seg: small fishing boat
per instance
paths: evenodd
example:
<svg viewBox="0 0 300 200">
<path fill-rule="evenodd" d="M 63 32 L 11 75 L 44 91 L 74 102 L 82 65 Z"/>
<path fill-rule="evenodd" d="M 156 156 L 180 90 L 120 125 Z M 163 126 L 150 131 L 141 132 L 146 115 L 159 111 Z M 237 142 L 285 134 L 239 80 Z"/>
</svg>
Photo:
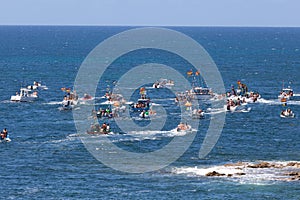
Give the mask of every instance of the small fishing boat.
<svg viewBox="0 0 300 200">
<path fill-rule="evenodd" d="M 78 100 L 68 99 L 64 99 L 62 102 L 62 110 L 71 110 L 76 106 L 78 105 Z"/>
<path fill-rule="evenodd" d="M 224 105 L 224 109 L 227 111 L 235 112 L 238 106 L 234 105 Z"/>
<path fill-rule="evenodd" d="M 21 88 L 20 91 L 20 93 L 17 92 L 16 95 L 11 96 L 11 101 L 22 102 L 30 102 L 35 100 L 38 98 L 38 94 L 37 91 L 33 91 L 29 89 L 25 88 Z"/>
<path fill-rule="evenodd" d="M 204 100 L 211 99 L 213 97 L 213 93 L 211 88 L 203 87 L 194 87 L 191 91 L 192 96 L 193 94 L 194 99 L 199 100 Z"/>
<path fill-rule="evenodd" d="M 97 123 L 92 125 L 91 126 L 89 130 L 87 130 L 87 134 L 99 135 L 102 134 L 107 134 L 111 133 L 110 127 L 109 124 L 105 123 L 101 126 Z"/>
<path fill-rule="evenodd" d="M 65 91 L 66 93 L 64 96 L 62 103 L 61 110 L 71 110 L 79 104 L 78 97 L 78 96 L 75 91 L 71 91 L 70 89 L 62 88 L 62 91 Z"/>
<path fill-rule="evenodd" d="M 150 100 L 148 99 L 138 99 L 138 102 L 137 103 L 133 103 L 129 105 L 131 110 L 131 111 L 136 112 L 148 111 L 150 108 Z"/>
<path fill-rule="evenodd" d="M 164 79 L 160 79 L 154 83 L 152 87 L 155 88 L 169 88 L 169 89 L 173 87 L 174 85 L 174 81 L 172 80 Z"/>
<path fill-rule="evenodd" d="M 0 142 L 10 142 L 11 140 L 9 137 L 9 135 L 6 128 L 5 129 L 4 128 L 2 132 L 1 130 L 0 138 Z"/>
<path fill-rule="evenodd" d="M 11 142 L 11 139 L 8 137 L 5 138 L 0 140 L 0 142 L 3 142 L 1 143 L 6 142 Z"/>
<path fill-rule="evenodd" d="M 88 94 L 84 94 L 83 98 L 82 99 L 83 101 L 92 100 L 94 98 L 92 96 Z"/>
<path fill-rule="evenodd" d="M 182 122 L 177 126 L 177 130 L 176 128 L 177 132 L 182 132 L 191 131 L 192 130 L 191 126 L 186 123 L 182 123 Z"/>
<path fill-rule="evenodd" d="M 33 85 L 31 85 L 27 86 L 28 89 L 33 90 L 38 90 L 36 89 L 43 90 L 48 90 L 48 87 L 46 85 L 42 85 L 41 82 L 34 81 Z"/>
<path fill-rule="evenodd" d="M 282 100 L 284 99 L 286 102 L 286 100 L 290 100 L 293 96 L 293 89 L 289 87 L 287 88 L 283 88 L 278 97 L 283 102 Z"/>
<path fill-rule="evenodd" d="M 283 110 L 280 114 L 280 117 L 285 118 L 294 118 L 295 116 L 295 114 L 290 110 L 292 109 L 285 109 L 287 110 Z"/>
<path fill-rule="evenodd" d="M 112 106 L 111 108 L 111 105 L 107 106 L 106 108 L 100 107 L 96 112 L 97 119 L 98 118 L 106 117 L 109 118 L 115 117 L 113 116 L 117 113 L 113 112 Z"/>
<path fill-rule="evenodd" d="M 197 119 L 203 119 L 205 114 L 203 110 L 199 109 L 194 109 L 192 113 L 192 118 Z"/>
<path fill-rule="evenodd" d="M 137 103 L 133 103 L 129 104 L 130 110 L 133 112 L 137 112 L 148 111 L 150 109 L 151 103 L 149 98 L 147 98 L 146 93 L 146 92 L 145 88 L 141 88 L 140 91 L 140 95 L 142 96 L 138 99 Z"/>
</svg>

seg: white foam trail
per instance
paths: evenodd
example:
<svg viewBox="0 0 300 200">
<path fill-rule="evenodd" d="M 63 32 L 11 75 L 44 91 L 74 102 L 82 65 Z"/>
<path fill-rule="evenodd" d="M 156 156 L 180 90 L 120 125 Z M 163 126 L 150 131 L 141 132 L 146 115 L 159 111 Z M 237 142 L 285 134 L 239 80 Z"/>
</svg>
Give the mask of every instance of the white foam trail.
<svg viewBox="0 0 300 200">
<path fill-rule="evenodd" d="M 5 100 L 1 101 L 1 103 L 12 103 L 13 101 L 8 100 Z"/>
<path fill-rule="evenodd" d="M 106 101 L 99 104 L 102 105 L 113 105 L 115 103 L 111 101 Z"/>
<path fill-rule="evenodd" d="M 161 104 L 153 103 L 150 105 L 155 106 L 159 106 Z"/>
<path fill-rule="evenodd" d="M 208 108 L 207 111 L 209 111 L 204 113 L 208 115 L 213 115 L 221 113 L 227 112 L 226 109 L 222 108 L 212 109 L 213 108 Z"/>
<path fill-rule="evenodd" d="M 278 99 L 272 99 L 268 100 L 264 99 L 258 99 L 257 102 L 259 103 L 273 105 L 281 105 L 285 103 L 286 102 L 282 102 Z M 289 99 L 286 103 L 288 104 L 286 105 L 300 105 L 300 101 L 290 100 Z"/>
<path fill-rule="evenodd" d="M 51 105 L 55 105 L 62 104 L 62 101 L 50 101 L 52 102 L 42 103 L 44 104 Z"/>
</svg>

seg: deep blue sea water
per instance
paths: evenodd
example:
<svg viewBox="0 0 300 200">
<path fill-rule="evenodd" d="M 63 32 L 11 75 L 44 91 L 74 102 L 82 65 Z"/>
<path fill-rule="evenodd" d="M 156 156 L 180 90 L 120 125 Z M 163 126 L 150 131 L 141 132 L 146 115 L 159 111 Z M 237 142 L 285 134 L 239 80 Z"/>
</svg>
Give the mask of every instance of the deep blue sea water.
<svg viewBox="0 0 300 200">
<path fill-rule="evenodd" d="M 249 106 L 253 109 L 248 113 L 228 113 L 222 134 L 214 148 L 204 159 L 198 159 L 198 153 L 209 121 L 209 117 L 201 121 L 195 140 L 188 150 L 175 162 L 169 166 L 153 172 L 134 174 L 117 171 L 106 166 L 93 157 L 81 142 L 75 127 L 71 111 L 59 111 L 58 106 L 63 97 L 60 87 L 72 87 L 81 64 L 92 49 L 105 39 L 134 27 L 66 27 L 44 26 L 0 26 L 0 111 L 1 115 L 0 128 L 8 128 L 12 142 L 8 143 L 0 143 L 0 176 L 3 186 L 0 192 L 2 199 L 185 199 L 300 199 L 299 181 L 280 181 L 271 179 L 278 172 L 270 170 L 268 174 L 254 174 L 245 178 L 214 178 L 202 176 L 200 170 L 238 161 L 246 162 L 265 161 L 279 162 L 300 161 L 300 125 L 299 121 L 300 109 L 300 96 L 287 104 L 297 114 L 295 119 L 283 119 L 278 115 L 283 108 L 277 97 L 282 87 L 282 81 L 292 86 L 296 94 L 300 94 L 300 28 L 274 28 L 168 27 L 183 33 L 200 43 L 214 60 L 223 78 L 224 86 L 228 89 L 239 80 L 246 83 L 251 90 L 258 91 L 262 97 L 261 101 Z M 177 114 L 178 110 L 171 99 L 173 95 L 167 90 L 151 90 L 147 91 L 155 103 L 162 104 L 169 109 L 167 122 L 162 132 L 147 134 L 147 129 L 135 137 L 123 132 L 108 137 L 118 146 L 132 152 L 149 152 L 160 148 L 169 143 L 174 135 L 163 132 L 175 128 L 180 120 Z M 106 76 L 100 80 L 97 91 L 98 98 L 104 94 L 108 85 L 112 87 L 112 83 L 133 66 L 153 62 L 169 64 L 184 74 L 190 67 L 188 63 L 166 52 L 151 50 L 141 50 L 124 56 L 114 62 L 107 71 Z M 13 103 L 8 100 L 21 86 L 32 84 L 34 80 L 41 81 L 47 85 L 49 90 L 40 92 L 40 100 L 30 103 Z M 148 121 L 138 121 L 138 125 L 145 126 Z M 117 133 L 118 127 L 112 122 L 112 127 Z M 138 97 L 136 92 L 130 101 L 134 101 Z M 200 103 L 206 108 L 210 104 Z"/>
</svg>

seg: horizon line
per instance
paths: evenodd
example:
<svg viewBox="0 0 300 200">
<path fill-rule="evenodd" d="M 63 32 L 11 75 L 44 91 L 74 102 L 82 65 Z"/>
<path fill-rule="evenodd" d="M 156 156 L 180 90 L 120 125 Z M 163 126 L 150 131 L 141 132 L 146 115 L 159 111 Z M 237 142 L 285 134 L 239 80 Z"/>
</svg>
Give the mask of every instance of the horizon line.
<svg viewBox="0 0 300 200">
<path fill-rule="evenodd" d="M 216 28 L 220 27 L 225 28 L 300 28 L 300 26 L 284 26 L 264 25 L 129 25 L 131 24 L 125 25 L 105 25 L 85 24 L 0 24 L 0 26 L 53 26 L 78 27 L 196 27 L 207 27 Z"/>
</svg>

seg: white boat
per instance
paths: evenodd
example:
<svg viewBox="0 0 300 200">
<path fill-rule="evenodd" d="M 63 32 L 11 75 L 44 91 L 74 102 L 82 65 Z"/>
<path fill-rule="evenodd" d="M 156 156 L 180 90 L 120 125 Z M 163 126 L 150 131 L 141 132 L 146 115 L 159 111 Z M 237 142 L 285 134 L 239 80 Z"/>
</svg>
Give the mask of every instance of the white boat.
<svg viewBox="0 0 300 200">
<path fill-rule="evenodd" d="M 199 109 L 200 110 L 194 109 L 192 113 L 192 118 L 197 119 L 203 119 L 204 118 L 204 114 L 205 114 L 203 110 Z"/>
<path fill-rule="evenodd" d="M 0 142 L 11 142 L 11 139 L 8 137 L 5 138 L 0 140 Z"/>
<path fill-rule="evenodd" d="M 74 90 L 74 92 L 69 89 L 62 88 L 62 90 L 66 92 L 67 94 L 66 93 L 62 102 L 62 106 L 61 109 L 64 110 L 71 110 L 80 103 L 79 102 L 78 96 Z"/>
<path fill-rule="evenodd" d="M 154 83 L 152 87 L 155 88 L 169 88 L 169 89 L 173 87 L 174 85 L 174 81 L 172 80 L 164 79 L 160 79 Z"/>
<path fill-rule="evenodd" d="M 34 81 L 33 85 L 30 85 L 26 88 L 33 90 L 38 90 L 36 89 L 43 90 L 48 90 L 48 87 L 46 85 L 42 85 L 41 82 L 38 82 Z"/>
<path fill-rule="evenodd" d="M 181 123 L 177 126 L 177 130 L 176 128 L 177 132 L 182 132 L 191 131 L 192 130 L 191 126 L 185 123 Z"/>
<path fill-rule="evenodd" d="M 235 112 L 238 106 L 236 106 L 224 105 L 224 109 L 227 111 Z"/>
<path fill-rule="evenodd" d="M 280 117 L 285 118 L 294 118 L 295 116 L 295 114 L 289 109 L 285 110 L 284 110 L 280 113 Z"/>
<path fill-rule="evenodd" d="M 255 103 L 259 98 L 260 100 L 261 96 L 259 93 L 255 92 L 247 92 L 244 96 L 238 95 L 232 95 L 229 93 L 227 93 L 227 100 L 234 100 L 232 101 L 237 102 L 239 101 L 241 103 Z"/>
<path fill-rule="evenodd" d="M 64 110 L 71 110 L 76 106 L 78 105 L 78 100 L 70 99 L 66 99 L 62 101 L 62 105 L 61 109 Z"/>
<path fill-rule="evenodd" d="M 293 98 L 293 89 L 289 87 L 287 88 L 283 88 L 282 91 L 281 91 L 279 96 L 277 97 L 282 100 L 283 99 L 289 100 L 292 96 Z"/>
<path fill-rule="evenodd" d="M 7 142 L 11 142 L 11 139 L 9 138 L 5 138 L 3 139 L 2 140 L 1 138 L 0 143 Z"/>
<path fill-rule="evenodd" d="M 25 88 L 21 88 L 20 91 L 20 93 L 16 93 L 16 95 L 11 96 L 11 101 L 26 102 L 30 102 L 36 100 L 38 97 L 38 93 L 35 91 L 33 91 L 29 89 Z"/>
<path fill-rule="evenodd" d="M 194 99 L 199 100 L 205 100 L 213 98 L 213 93 L 211 88 L 203 87 L 194 87 L 190 92 L 193 96 Z"/>
</svg>

